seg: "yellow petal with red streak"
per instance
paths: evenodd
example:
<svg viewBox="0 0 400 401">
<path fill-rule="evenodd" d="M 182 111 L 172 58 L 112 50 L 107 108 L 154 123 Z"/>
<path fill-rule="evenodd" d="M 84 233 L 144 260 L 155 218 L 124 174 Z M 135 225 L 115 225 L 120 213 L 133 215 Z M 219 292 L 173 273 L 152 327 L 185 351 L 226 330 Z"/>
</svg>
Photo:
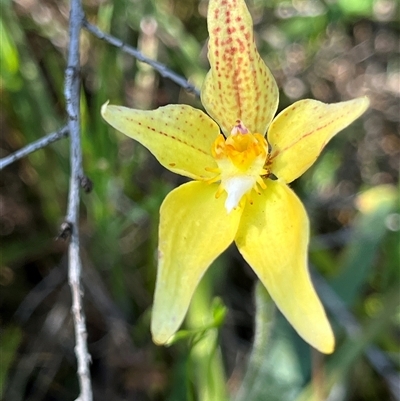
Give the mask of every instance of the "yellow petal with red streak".
<svg viewBox="0 0 400 401">
<path fill-rule="evenodd" d="M 237 120 L 241 120 L 250 132 L 265 134 L 268 127 L 277 109 L 279 93 L 275 80 L 258 53 L 254 41 L 252 20 L 244 0 L 210 0 L 208 14 L 208 27 L 209 33 L 208 56 L 211 68 L 203 84 L 201 95 L 202 102 L 208 113 L 218 122 L 227 137 L 230 133 Z"/>
<path fill-rule="evenodd" d="M 294 180 L 304 173 L 315 161 L 325 146 L 332 137 L 350 124 L 362 114 L 369 107 L 369 99 L 365 97 L 349 101 L 332 104 L 327 104 L 314 100 L 300 100 L 284 110 L 274 119 L 269 129 L 267 138 L 272 150 L 270 161 L 272 165 L 271 170 L 277 177 L 288 183 Z"/>
<path fill-rule="evenodd" d="M 202 179 L 209 178 L 215 175 L 204 168 L 211 169 L 218 167 L 211 153 L 212 146 L 220 131 L 216 123 L 200 110 L 184 105 L 170 105 L 150 111 L 144 111 L 132 109 L 126 107 L 109 105 L 106 103 L 102 108 L 101 112 L 104 119 L 117 130 L 134 139 L 146 147 L 158 160 L 162 165 L 171 171 L 195 179 Z"/>
</svg>

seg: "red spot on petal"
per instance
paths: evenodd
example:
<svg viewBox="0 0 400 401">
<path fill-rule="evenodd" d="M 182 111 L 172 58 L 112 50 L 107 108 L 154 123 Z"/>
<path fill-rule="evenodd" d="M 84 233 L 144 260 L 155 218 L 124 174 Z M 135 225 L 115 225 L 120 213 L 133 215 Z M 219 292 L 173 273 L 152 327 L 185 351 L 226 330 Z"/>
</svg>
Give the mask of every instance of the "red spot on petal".
<svg viewBox="0 0 400 401">
<path fill-rule="evenodd" d="M 239 43 L 239 48 L 240 52 L 244 52 L 245 50 L 245 46 L 243 42 L 243 41 L 238 38 L 237 41 L 238 45 Z"/>
<path fill-rule="evenodd" d="M 229 50 L 229 52 L 232 56 L 236 53 L 238 49 L 235 47 L 231 47 Z"/>
</svg>

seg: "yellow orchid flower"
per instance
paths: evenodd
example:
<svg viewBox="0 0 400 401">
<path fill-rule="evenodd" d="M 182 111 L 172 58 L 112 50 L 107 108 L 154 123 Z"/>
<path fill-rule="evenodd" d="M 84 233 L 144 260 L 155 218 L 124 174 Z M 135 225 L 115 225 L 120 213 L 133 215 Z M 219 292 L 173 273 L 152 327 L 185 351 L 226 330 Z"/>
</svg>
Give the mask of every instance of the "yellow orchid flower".
<svg viewBox="0 0 400 401">
<path fill-rule="evenodd" d="M 284 110 L 274 119 L 278 103 L 278 90 L 275 80 L 257 52 L 254 41 L 252 21 L 244 0 L 210 0 L 208 12 L 209 47 L 208 54 L 211 67 L 204 81 L 201 97 L 203 105 L 211 117 L 199 110 L 186 105 L 170 105 L 151 111 L 143 111 L 105 104 L 102 108 L 102 116 L 113 127 L 147 147 L 164 167 L 193 180 L 169 192 L 160 209 L 158 268 L 151 327 L 154 342 L 164 345 L 179 328 L 184 318 L 197 285 L 210 264 L 234 241 L 240 252 L 265 286 L 280 310 L 302 338 L 321 352 L 332 353 L 334 348 L 334 337 L 322 305 L 312 285 L 307 266 L 307 252 L 309 237 L 309 222 L 304 206 L 288 185 L 312 165 L 328 141 L 357 118 L 367 109 L 369 102 L 366 97 L 335 104 L 326 104 L 313 100 L 300 100 Z"/>
</svg>

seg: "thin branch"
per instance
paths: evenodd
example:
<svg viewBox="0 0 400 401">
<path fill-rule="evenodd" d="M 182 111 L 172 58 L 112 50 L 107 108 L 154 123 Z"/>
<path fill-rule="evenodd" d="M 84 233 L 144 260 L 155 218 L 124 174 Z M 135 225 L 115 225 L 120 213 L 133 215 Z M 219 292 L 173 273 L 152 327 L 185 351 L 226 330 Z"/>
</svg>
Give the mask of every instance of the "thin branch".
<svg viewBox="0 0 400 401">
<path fill-rule="evenodd" d="M 83 289 L 81 285 L 81 261 L 79 249 L 79 192 L 84 176 L 82 168 L 82 155 L 80 137 L 80 63 L 79 40 L 84 16 L 80 0 L 71 0 L 71 5 L 69 25 L 69 46 L 67 67 L 65 73 L 65 88 L 66 110 L 68 118 L 68 126 L 70 134 L 70 155 L 71 171 L 68 208 L 66 220 L 71 227 L 71 235 L 69 247 L 69 266 L 68 270 L 69 282 L 72 295 L 72 309 L 75 331 L 75 352 L 77 359 L 80 394 L 76 401 L 93 401 L 89 366 L 91 359 L 87 347 L 87 334 L 85 318 L 82 303 Z"/>
<path fill-rule="evenodd" d="M 83 24 L 84 28 L 98 38 L 120 49 L 124 52 L 134 57 L 138 60 L 147 64 L 154 68 L 162 76 L 170 79 L 184 89 L 194 94 L 198 97 L 200 97 L 200 92 L 194 85 L 190 83 L 183 77 L 170 70 L 166 66 L 159 62 L 144 56 L 141 52 L 134 48 L 126 44 L 121 40 L 101 31 L 98 27 L 91 24 L 88 21 L 84 20 Z"/>
<path fill-rule="evenodd" d="M 51 133 L 40 139 L 36 141 L 31 143 L 23 148 L 17 151 L 10 155 L 0 159 L 0 171 L 9 165 L 22 158 L 56 141 L 67 136 L 69 132 L 68 130 L 68 126 L 64 126 L 59 130 L 55 132 Z"/>
<path fill-rule="evenodd" d="M 138 50 L 126 44 L 121 40 L 103 32 L 98 27 L 93 25 L 86 21 L 82 11 L 81 16 L 80 30 L 82 26 L 88 31 L 98 38 L 120 49 L 140 61 L 150 65 L 164 77 L 170 79 L 184 89 L 200 98 L 200 91 L 194 85 L 190 83 L 183 77 L 177 74 L 162 64 L 145 56 Z M 69 132 L 68 125 L 53 133 L 47 135 L 39 140 L 32 143 L 10 155 L 4 158 L 0 159 L 0 171 L 9 165 L 33 152 L 42 148 L 68 135 Z M 90 191 L 91 183 L 85 183 L 85 178 L 82 171 L 81 162 L 81 156 L 80 158 L 79 165 L 81 184 L 88 187 L 87 190 Z M 74 70 L 68 64 L 66 78 L 73 79 Z M 75 148 L 77 152 L 80 152 L 80 145 L 79 148 Z M 79 72 L 79 64 L 78 69 Z"/>
<path fill-rule="evenodd" d="M 56 266 L 27 294 L 19 305 L 14 315 L 16 321 L 23 325 L 28 321 L 32 314 L 49 295 L 55 292 L 60 285 L 65 282 L 67 275 L 67 259 L 64 255 L 58 266 Z"/>
</svg>

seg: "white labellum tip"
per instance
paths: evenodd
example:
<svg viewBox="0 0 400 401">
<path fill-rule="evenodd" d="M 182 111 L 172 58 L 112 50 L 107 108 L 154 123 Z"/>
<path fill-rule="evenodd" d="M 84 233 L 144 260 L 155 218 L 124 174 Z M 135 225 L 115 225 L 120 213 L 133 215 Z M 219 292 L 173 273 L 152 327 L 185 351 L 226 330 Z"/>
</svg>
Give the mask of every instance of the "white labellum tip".
<svg viewBox="0 0 400 401">
<path fill-rule="evenodd" d="M 240 201 L 245 194 L 252 189 L 255 184 L 255 179 L 251 176 L 244 176 L 240 177 L 236 177 L 223 180 L 222 184 L 224 188 L 227 193 L 227 198 L 225 202 L 225 207 L 228 214 L 235 208 L 237 207 Z"/>
</svg>

